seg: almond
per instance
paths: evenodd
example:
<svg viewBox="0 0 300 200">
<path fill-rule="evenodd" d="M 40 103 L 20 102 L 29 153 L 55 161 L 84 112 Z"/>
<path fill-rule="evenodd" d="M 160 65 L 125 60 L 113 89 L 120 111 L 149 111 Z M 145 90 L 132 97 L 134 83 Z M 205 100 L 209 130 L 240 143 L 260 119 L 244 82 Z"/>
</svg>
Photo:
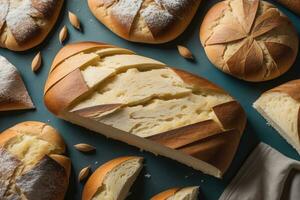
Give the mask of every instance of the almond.
<svg viewBox="0 0 300 200">
<path fill-rule="evenodd" d="M 68 30 L 66 26 L 64 25 L 59 34 L 59 40 L 62 45 L 63 43 L 67 37 L 68 35 Z"/>
<path fill-rule="evenodd" d="M 87 152 L 94 151 L 96 148 L 91 145 L 83 143 L 80 143 L 73 146 L 78 150 L 82 152 Z"/>
<path fill-rule="evenodd" d="M 86 178 L 87 178 L 87 177 L 89 174 L 90 170 L 90 166 L 88 166 L 80 170 L 78 177 L 78 181 L 80 182 Z"/>
<path fill-rule="evenodd" d="M 177 46 L 177 47 L 180 55 L 185 58 L 188 59 L 193 59 L 193 55 L 189 49 L 184 46 L 180 45 Z"/>
<path fill-rule="evenodd" d="M 31 67 L 33 72 L 35 72 L 41 67 L 42 59 L 41 54 L 42 53 L 38 52 L 32 61 Z"/>
<path fill-rule="evenodd" d="M 72 26 L 79 30 L 81 29 L 80 26 L 80 22 L 77 16 L 73 13 L 69 11 L 68 15 L 70 23 L 72 24 Z"/>
</svg>

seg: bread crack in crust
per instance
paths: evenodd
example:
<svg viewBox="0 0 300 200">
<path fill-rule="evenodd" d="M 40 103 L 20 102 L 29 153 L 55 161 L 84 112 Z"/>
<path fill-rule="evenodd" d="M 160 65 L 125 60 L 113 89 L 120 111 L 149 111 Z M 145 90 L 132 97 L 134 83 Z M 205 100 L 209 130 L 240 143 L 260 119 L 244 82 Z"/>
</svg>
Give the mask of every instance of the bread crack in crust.
<svg viewBox="0 0 300 200">
<path fill-rule="evenodd" d="M 158 154 L 164 155 L 215 176 L 220 177 L 228 168 L 236 150 L 246 123 L 246 116 L 240 104 L 219 87 L 202 78 L 181 70 L 171 68 L 161 62 L 135 54 L 125 49 L 97 43 L 84 42 L 70 45 L 63 48 L 54 60 L 45 88 L 45 103 L 50 111 L 62 118 L 114 138 Z"/>
<path fill-rule="evenodd" d="M 68 183 L 70 171 L 70 159 L 62 155 L 65 150 L 64 142 L 55 129 L 41 122 L 23 122 L 12 127 L 0 134 L 0 159 L 1 163 L 0 170 L 0 198 L 4 200 L 13 199 L 32 200 L 36 199 L 57 200 L 63 199 L 68 186 Z"/>
<path fill-rule="evenodd" d="M 21 51 L 26 50 L 35 46 L 42 42 L 47 35 L 50 31 L 56 21 L 62 6 L 64 0 L 21 0 L 0 0 L 0 46 L 6 48 L 16 51 Z"/>
<path fill-rule="evenodd" d="M 163 43 L 174 39 L 184 31 L 192 19 L 196 12 L 201 0 L 89 0 L 88 3 L 90 9 L 96 18 L 109 28 L 114 33 L 123 38 L 131 41 L 147 43 Z"/>
<path fill-rule="evenodd" d="M 291 67 L 295 60 L 298 50 L 298 36 L 293 26 L 287 17 L 273 5 L 267 2 L 260 0 L 226 0 L 218 3 L 211 8 L 206 15 L 200 29 L 200 40 L 210 61 L 221 70 L 236 77 L 244 80 L 257 82 L 273 79 L 283 74 Z"/>
</svg>

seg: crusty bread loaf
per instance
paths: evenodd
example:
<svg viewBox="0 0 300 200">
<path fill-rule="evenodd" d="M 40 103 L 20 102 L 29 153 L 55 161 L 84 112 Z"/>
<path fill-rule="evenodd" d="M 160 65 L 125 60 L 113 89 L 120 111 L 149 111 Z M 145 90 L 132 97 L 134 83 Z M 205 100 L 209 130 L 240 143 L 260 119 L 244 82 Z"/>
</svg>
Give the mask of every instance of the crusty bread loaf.
<svg viewBox="0 0 300 200">
<path fill-rule="evenodd" d="M 21 0 L 0 0 L 1 7 L 0 12 L 0 46 L 12 50 L 17 51 L 21 51 L 29 49 L 41 43 L 46 37 L 54 25 L 57 19 L 63 4 L 64 0 Z"/>
<path fill-rule="evenodd" d="M 300 91 L 300 80 L 294 80 L 274 88 L 262 94 L 256 101 L 253 105 L 256 110 L 269 122 L 271 126 L 275 128 L 298 152 L 300 155 Z"/>
<path fill-rule="evenodd" d="M 291 10 L 297 14 L 300 15 L 300 1 L 298 0 L 275 0 L 277 1 Z"/>
<path fill-rule="evenodd" d="M 112 160 L 104 164 L 97 169 L 91 176 L 88 180 L 84 188 L 82 196 L 82 200 L 124 200 L 127 196 L 130 189 L 142 168 L 142 157 L 136 157 L 130 156 L 132 157 L 120 157 Z"/>
<path fill-rule="evenodd" d="M 45 123 L 29 121 L 27 122 L 20 123 L 6 130 L 0 134 L 0 199 L 4 200 L 13 199 L 28 199 L 32 200 L 36 199 L 51 200 L 63 200 L 66 191 L 68 187 L 68 183 L 71 165 L 70 159 L 62 155 L 65 151 L 65 145 L 63 140 L 55 129 Z"/>
<path fill-rule="evenodd" d="M 94 16 L 113 32 L 124 39 L 136 42 L 149 43 L 162 43 L 170 41 L 174 39 L 184 31 L 192 19 L 196 12 L 201 0 L 118 0 L 88 0 L 88 5 Z"/>
<path fill-rule="evenodd" d="M 216 4 L 209 10 L 204 19 L 200 29 L 200 40 L 210 61 L 221 70 L 236 77 L 244 80 L 257 82 L 273 79 L 285 73 L 293 64 L 297 55 L 298 49 L 298 36 L 293 26 L 287 17 L 275 7 L 271 4 L 267 2 L 259 0 L 226 0 Z"/>
<path fill-rule="evenodd" d="M 237 148 L 246 123 L 246 116 L 240 104 L 220 88 L 204 79 L 184 71 L 168 67 L 164 63 L 135 54 L 129 50 L 98 43 L 85 42 L 68 45 L 59 52 L 54 60 L 45 87 L 44 101 L 49 110 L 59 117 L 118 140 L 122 141 L 157 154 L 169 157 L 209 174 L 219 177 L 226 171 L 230 164 Z"/>
<path fill-rule="evenodd" d="M 17 110 L 26 109 L 30 109 L 34 108 L 34 106 L 30 97 L 27 91 L 20 74 L 19 73 L 16 67 L 11 64 L 7 59 L 0 55 L 0 111 Z"/>
<path fill-rule="evenodd" d="M 199 191 L 198 192 L 199 187 L 195 187 L 196 186 L 192 187 L 178 188 L 173 188 L 162 192 L 156 195 L 149 200 L 197 200 Z"/>
</svg>

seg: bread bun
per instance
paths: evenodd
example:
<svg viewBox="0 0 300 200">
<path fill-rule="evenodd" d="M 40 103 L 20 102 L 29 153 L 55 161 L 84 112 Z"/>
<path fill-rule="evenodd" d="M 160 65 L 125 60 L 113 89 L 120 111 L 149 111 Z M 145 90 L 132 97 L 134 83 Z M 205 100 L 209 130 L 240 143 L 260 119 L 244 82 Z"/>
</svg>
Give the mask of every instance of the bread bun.
<svg viewBox="0 0 300 200">
<path fill-rule="evenodd" d="M 287 142 L 291 144 L 297 151 L 300 155 L 300 91 L 300 80 L 294 80 L 274 88 L 262 94 L 256 101 L 253 105 L 256 110 L 269 122 L 271 126 L 275 128 Z"/>
<path fill-rule="evenodd" d="M 149 200 L 196 200 L 198 199 L 199 187 L 187 187 L 185 188 L 173 188 L 162 192 L 156 195 Z"/>
<path fill-rule="evenodd" d="M 293 64 L 297 55 L 298 49 L 298 37 L 294 27 L 287 17 L 273 5 L 267 2 L 258 0 L 226 0 L 216 4 L 209 10 L 204 19 L 200 29 L 200 40 L 210 61 L 218 68 L 224 72 L 243 80 L 257 82 L 273 79 L 285 73 Z"/>
<path fill-rule="evenodd" d="M 183 32 L 191 21 L 196 12 L 201 0 L 157 0 L 153 1 L 145 0 L 119 0 L 121 1 L 113 0 L 88 0 L 88 5 L 94 16 L 113 32 L 124 39 L 136 42 L 149 43 L 164 43 L 173 40 Z"/>
<path fill-rule="evenodd" d="M 83 42 L 64 47 L 55 58 L 45 86 L 44 100 L 48 109 L 56 115 L 66 120 L 110 137 L 158 154 L 169 157 L 199 170 L 220 178 L 228 168 L 236 151 L 246 123 L 246 116 L 240 104 L 220 88 L 207 80 L 178 69 L 171 68 L 156 60 L 138 55 L 126 49 L 98 43 Z"/>
<path fill-rule="evenodd" d="M 298 0 L 275 0 L 285 6 L 297 14 L 300 15 L 300 1 Z"/>
<path fill-rule="evenodd" d="M 124 200 L 127 196 L 130 189 L 142 168 L 142 157 L 135 157 L 120 157 L 112 160 L 104 164 L 97 169 L 91 176 L 88 180 L 84 188 L 82 196 L 82 200 L 102 200 L 106 199 L 117 200 Z"/>
<path fill-rule="evenodd" d="M 55 200 L 63 200 L 68 186 L 71 163 L 68 157 L 62 155 L 65 151 L 65 145 L 63 140 L 57 131 L 47 124 L 40 122 L 29 121 L 20 123 L 6 130 L 0 134 L 0 189 L 0 199 L 32 199 Z"/>
<path fill-rule="evenodd" d="M 12 65 L 7 59 L 0 55 L 0 111 L 17 110 L 29 109 L 33 109 L 34 107 L 33 103 L 28 93 L 20 74 L 15 66 Z"/>
<path fill-rule="evenodd" d="M 54 25 L 58 17 L 64 1 L 62 0 L 42 0 L 44 1 L 36 0 L 1 0 L 0 19 L 0 46 L 14 51 L 21 51 L 29 49 L 41 43 L 46 37 Z"/>
</svg>

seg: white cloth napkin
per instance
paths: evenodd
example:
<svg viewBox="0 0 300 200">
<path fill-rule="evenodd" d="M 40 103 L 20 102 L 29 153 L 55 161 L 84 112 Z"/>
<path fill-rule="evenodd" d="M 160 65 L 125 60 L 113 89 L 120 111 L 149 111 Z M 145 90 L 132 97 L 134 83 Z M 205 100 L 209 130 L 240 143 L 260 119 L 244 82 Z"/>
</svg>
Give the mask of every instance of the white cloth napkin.
<svg viewBox="0 0 300 200">
<path fill-rule="evenodd" d="M 300 162 L 289 158 L 279 152 L 266 144 L 260 143 L 251 154 L 241 168 L 236 176 L 224 191 L 219 200 L 300 200 Z"/>
</svg>

